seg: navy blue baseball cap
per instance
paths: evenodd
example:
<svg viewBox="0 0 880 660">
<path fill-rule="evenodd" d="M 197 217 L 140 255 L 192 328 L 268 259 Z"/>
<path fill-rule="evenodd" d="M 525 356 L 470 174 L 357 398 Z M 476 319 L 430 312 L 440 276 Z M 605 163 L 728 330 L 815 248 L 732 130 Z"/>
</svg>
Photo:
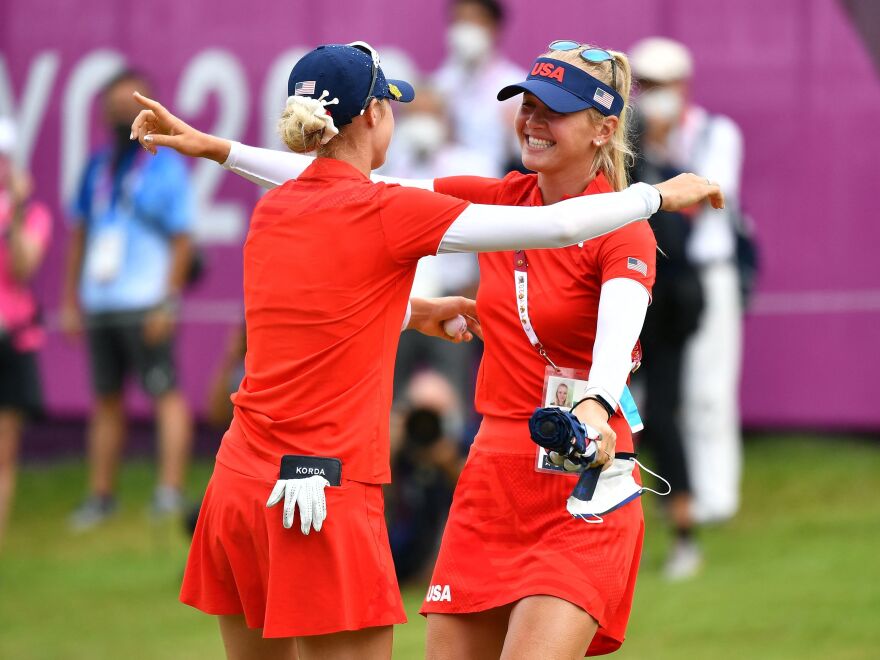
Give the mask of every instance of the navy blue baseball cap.
<svg viewBox="0 0 880 660">
<path fill-rule="evenodd" d="M 506 86 L 497 95 L 498 100 L 502 101 L 524 92 L 530 92 L 555 112 L 570 113 L 593 107 L 606 116 L 619 116 L 624 107 L 623 97 L 610 86 L 574 65 L 556 59 L 540 57 L 536 60 L 532 70 L 524 82 Z"/>
<path fill-rule="evenodd" d="M 288 79 L 288 96 L 304 96 L 318 99 L 327 91 L 325 98 L 339 100 L 325 109 L 332 117 L 336 128 L 350 123 L 367 108 L 371 99 L 388 99 L 401 102 L 411 102 L 415 95 L 412 85 L 405 81 L 386 78 L 379 64 L 379 57 L 375 50 L 364 42 L 354 42 L 350 44 L 329 44 L 320 46 L 303 56 L 294 66 Z"/>
</svg>

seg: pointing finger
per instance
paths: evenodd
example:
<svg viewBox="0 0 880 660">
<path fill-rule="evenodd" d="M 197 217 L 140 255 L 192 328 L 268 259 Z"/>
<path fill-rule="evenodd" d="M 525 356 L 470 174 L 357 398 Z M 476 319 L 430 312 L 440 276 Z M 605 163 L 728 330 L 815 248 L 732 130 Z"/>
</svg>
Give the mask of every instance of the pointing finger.
<svg viewBox="0 0 880 660">
<path fill-rule="evenodd" d="M 162 104 L 155 100 L 145 96 L 136 91 L 132 95 L 139 104 L 161 116 L 167 112 Z"/>
</svg>

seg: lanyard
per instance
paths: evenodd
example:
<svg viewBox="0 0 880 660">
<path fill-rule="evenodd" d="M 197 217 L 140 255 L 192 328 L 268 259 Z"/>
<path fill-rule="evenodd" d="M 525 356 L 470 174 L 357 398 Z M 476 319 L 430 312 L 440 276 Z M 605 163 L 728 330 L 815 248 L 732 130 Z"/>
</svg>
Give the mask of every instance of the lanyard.
<svg viewBox="0 0 880 660">
<path fill-rule="evenodd" d="M 141 176 L 146 164 L 146 152 L 139 150 L 128 165 L 128 170 L 119 178 L 118 191 L 114 199 L 113 193 L 114 181 L 119 173 L 113 171 L 111 154 L 101 165 L 95 186 L 93 201 L 93 218 L 99 221 L 103 219 L 110 210 L 120 205 L 124 213 L 130 213 L 133 208 L 134 189 Z"/>
<path fill-rule="evenodd" d="M 514 251 L 513 259 L 516 301 L 520 322 L 529 341 L 543 359 L 558 372 L 562 371 L 550 358 L 536 334 L 528 312 L 528 258 L 523 250 Z M 640 341 L 637 341 L 631 353 L 632 370 L 632 374 L 640 367 L 643 356 Z"/>
<path fill-rule="evenodd" d="M 513 255 L 514 274 L 516 301 L 520 322 L 529 341 L 543 359 L 558 372 L 562 370 L 551 360 L 536 334 L 528 314 L 528 260 L 523 250 L 516 250 Z"/>
</svg>

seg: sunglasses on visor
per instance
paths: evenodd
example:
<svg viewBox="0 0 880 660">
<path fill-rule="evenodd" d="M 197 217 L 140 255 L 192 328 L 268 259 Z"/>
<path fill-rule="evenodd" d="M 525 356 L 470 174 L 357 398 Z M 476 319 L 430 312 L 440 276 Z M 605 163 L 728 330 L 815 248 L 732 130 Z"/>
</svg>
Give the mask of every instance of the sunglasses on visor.
<svg viewBox="0 0 880 660">
<path fill-rule="evenodd" d="M 584 48 L 579 54 L 582 59 L 591 63 L 601 63 L 606 61 L 610 61 L 612 69 L 612 85 L 613 89 L 617 90 L 616 75 L 616 64 L 614 56 L 607 50 L 580 43 L 572 40 L 556 40 L 549 44 L 548 48 L 552 51 L 569 51 Z"/>
<path fill-rule="evenodd" d="M 371 71 L 371 83 L 361 109 L 360 114 L 364 113 L 370 102 L 372 100 L 380 63 L 378 52 L 374 48 L 364 41 L 357 41 L 347 44 L 347 45 L 358 49 L 370 55 L 372 64 Z"/>
</svg>

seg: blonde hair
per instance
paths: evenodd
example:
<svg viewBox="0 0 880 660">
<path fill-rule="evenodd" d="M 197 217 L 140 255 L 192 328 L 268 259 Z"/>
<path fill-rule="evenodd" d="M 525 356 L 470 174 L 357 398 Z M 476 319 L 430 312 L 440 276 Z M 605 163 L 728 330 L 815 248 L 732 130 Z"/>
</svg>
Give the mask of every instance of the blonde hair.
<svg viewBox="0 0 880 660">
<path fill-rule="evenodd" d="M 591 167 L 590 176 L 594 176 L 599 171 L 603 172 L 615 190 L 620 191 L 628 186 L 628 167 L 633 163 L 634 153 L 630 140 L 629 118 L 631 113 L 629 99 L 632 82 L 632 75 L 628 59 L 624 53 L 616 51 L 608 51 L 615 59 L 617 84 L 616 91 L 623 97 L 624 106 L 621 112 L 616 130 L 610 140 L 598 147 Z M 594 46 L 585 45 L 577 49 L 568 51 L 549 51 L 540 57 L 562 61 L 577 67 L 613 88 L 612 81 L 612 66 L 610 62 L 587 62 L 579 53 Z M 586 110 L 595 126 L 601 125 L 605 117 L 593 107 Z"/>
<path fill-rule="evenodd" d="M 322 156 L 338 155 L 343 152 L 350 141 L 348 133 L 346 129 L 350 124 L 340 127 L 337 134 L 327 136 L 328 140 L 324 139 L 328 129 L 325 121 L 303 105 L 288 103 L 283 111 L 278 123 L 277 129 L 283 142 L 295 153 L 304 153 L 317 152 Z M 383 117 L 387 109 L 385 105 L 389 102 L 385 99 L 376 99 L 379 112 Z"/>
<path fill-rule="evenodd" d="M 307 153 L 315 151 L 321 146 L 321 141 L 324 134 L 325 122 L 304 106 L 289 103 L 285 108 L 278 123 L 278 131 L 283 142 L 295 153 Z"/>
</svg>

